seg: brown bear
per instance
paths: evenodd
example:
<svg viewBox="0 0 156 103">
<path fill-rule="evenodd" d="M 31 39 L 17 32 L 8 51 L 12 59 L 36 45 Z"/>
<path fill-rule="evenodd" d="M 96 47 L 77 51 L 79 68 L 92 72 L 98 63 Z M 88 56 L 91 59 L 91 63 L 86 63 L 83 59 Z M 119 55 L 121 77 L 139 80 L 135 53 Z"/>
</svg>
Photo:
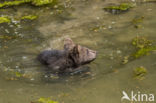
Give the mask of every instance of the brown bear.
<svg viewBox="0 0 156 103">
<path fill-rule="evenodd" d="M 87 48 L 73 43 L 73 42 L 70 38 L 66 38 L 64 41 L 64 50 L 46 50 L 42 52 L 38 55 L 38 60 L 43 64 L 49 66 L 47 67 L 51 69 L 51 70 L 56 72 L 56 73 L 73 72 L 71 71 L 75 70 L 81 66 L 85 64 L 89 63 L 95 59 L 97 54 L 97 52 L 93 50 L 91 50 Z"/>
</svg>

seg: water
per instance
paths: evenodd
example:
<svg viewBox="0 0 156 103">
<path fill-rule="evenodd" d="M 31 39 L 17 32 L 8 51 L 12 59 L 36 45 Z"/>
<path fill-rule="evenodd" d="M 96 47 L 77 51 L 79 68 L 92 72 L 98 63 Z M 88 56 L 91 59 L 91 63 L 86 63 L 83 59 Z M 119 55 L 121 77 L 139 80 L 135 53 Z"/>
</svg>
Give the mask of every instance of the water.
<svg viewBox="0 0 156 103">
<path fill-rule="evenodd" d="M 145 36 L 152 40 L 156 39 L 155 33 L 156 21 L 156 3 L 140 3 L 129 11 L 118 15 L 113 15 L 103 10 L 103 7 L 111 3 L 120 3 L 116 0 L 107 1 L 101 0 L 70 0 L 62 3 L 65 6 L 54 9 L 50 7 L 44 7 L 38 8 L 27 5 L 4 9 L 0 9 L 1 15 L 7 15 L 13 18 L 18 18 L 23 15 L 31 14 L 35 14 L 39 16 L 38 19 L 31 21 L 21 21 L 20 23 L 0 24 L 0 35 L 8 35 L 12 37 L 12 39 L 0 39 L 0 103 L 30 103 L 37 100 L 41 97 L 49 97 L 62 103 L 79 103 L 83 102 L 88 103 L 120 103 L 123 89 L 129 93 L 133 90 L 134 92 L 140 91 L 143 93 L 151 93 L 156 94 L 155 82 L 156 74 L 156 58 L 156 52 L 154 51 L 149 55 L 136 59 L 131 60 L 126 64 L 122 64 L 123 58 L 135 51 L 134 47 L 131 44 L 132 39 L 138 36 Z M 45 71 L 45 67 L 40 64 L 36 59 L 36 57 L 42 50 L 54 48 L 59 49 L 63 49 L 63 40 L 65 37 L 69 37 L 73 39 L 73 41 L 77 43 L 98 51 L 98 56 L 95 61 L 87 65 L 91 68 L 89 73 L 80 74 L 72 76 L 63 76 L 59 77 L 55 75 L 49 74 Z M 133 69 L 140 66 L 144 66 L 148 72 L 144 80 L 135 80 L 133 74 Z M 134 18 L 144 16 L 144 19 L 140 28 L 136 29 L 131 22 Z"/>
</svg>

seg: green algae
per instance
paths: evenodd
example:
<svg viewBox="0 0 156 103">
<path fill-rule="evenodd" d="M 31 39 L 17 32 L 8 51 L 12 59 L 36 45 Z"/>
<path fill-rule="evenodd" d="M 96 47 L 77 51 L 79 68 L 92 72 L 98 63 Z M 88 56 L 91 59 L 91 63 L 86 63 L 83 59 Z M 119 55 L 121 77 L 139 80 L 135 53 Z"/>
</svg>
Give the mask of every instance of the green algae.
<svg viewBox="0 0 156 103">
<path fill-rule="evenodd" d="M 122 64 L 125 64 L 129 62 L 129 60 L 130 56 L 128 55 L 129 56 L 125 56 L 122 62 Z"/>
<path fill-rule="evenodd" d="M 153 43 L 152 41 L 147 39 L 148 38 L 142 37 L 137 37 L 132 40 L 132 45 L 135 46 L 136 50 L 136 52 L 132 54 L 135 58 L 139 58 L 146 55 L 150 54 L 150 52 L 156 50 L 156 46 L 153 46 L 152 42 Z"/>
<path fill-rule="evenodd" d="M 98 31 L 106 29 L 105 25 L 100 25 L 96 26 L 90 29 L 91 31 L 98 32 Z"/>
<path fill-rule="evenodd" d="M 147 73 L 147 69 L 141 66 L 139 67 L 138 67 L 133 70 L 134 74 L 134 76 L 135 78 L 140 80 L 144 79 L 144 77 Z"/>
<path fill-rule="evenodd" d="M 27 15 L 17 18 L 11 18 L 17 21 L 26 20 L 34 20 L 38 18 L 38 16 L 34 15 Z M 3 23 L 11 23 L 12 21 L 10 18 L 12 17 L 5 16 L 4 17 L 0 17 L 0 24 Z M 0 36 L 0 38 L 7 38 L 7 35 L 6 37 L 4 36 L 5 37 Z"/>
<path fill-rule="evenodd" d="M 144 18 L 144 16 L 139 16 L 141 17 L 137 17 L 132 20 L 132 24 L 133 24 L 135 28 L 139 28 L 142 27 L 141 23 L 143 22 Z"/>
<path fill-rule="evenodd" d="M 139 58 L 146 55 L 147 55 L 151 54 L 149 53 L 156 50 L 156 46 L 151 46 L 153 47 L 143 48 L 142 48 L 136 51 L 133 55 L 135 58 Z"/>
<path fill-rule="evenodd" d="M 9 1 L 2 3 L 0 3 L 0 8 L 6 7 L 15 6 L 22 4 L 31 2 L 31 0 L 21 0 L 17 1 Z"/>
<path fill-rule="evenodd" d="M 23 76 L 23 74 L 19 72 L 15 72 L 15 76 L 19 78 Z"/>
<path fill-rule="evenodd" d="M 135 37 L 132 41 L 132 45 L 136 47 L 137 48 L 141 48 L 139 49 L 144 48 L 151 46 L 152 44 L 152 40 L 149 40 L 145 37 L 140 37 L 139 36 Z"/>
<path fill-rule="evenodd" d="M 127 64 L 129 61 L 140 58 L 147 55 L 151 55 L 149 54 L 153 52 L 151 51 L 156 51 L 156 45 L 154 45 L 153 40 L 150 40 L 145 37 L 141 36 L 138 36 L 134 38 L 131 43 L 132 45 L 133 47 L 134 45 L 134 50 L 131 54 L 130 52 L 130 55 L 123 57 L 122 64 Z"/>
<path fill-rule="evenodd" d="M 11 21 L 11 19 L 7 17 L 0 17 L 0 24 L 3 23 L 10 23 Z"/>
<path fill-rule="evenodd" d="M 7 76 L 6 80 L 17 80 L 22 77 L 23 77 L 23 74 L 20 72 L 14 69 L 7 69 L 7 66 L 6 68 L 3 68 L 7 70 L 4 70 L 4 72 Z"/>
<path fill-rule="evenodd" d="M 35 6 L 41 6 L 49 4 L 56 4 L 57 2 L 57 0 L 16 0 L 14 1 L 6 1 L 2 3 L 0 3 L 0 8 L 8 7 L 21 5 L 22 4 L 29 3 Z"/>
<path fill-rule="evenodd" d="M 57 3 L 57 1 L 55 0 L 32 0 L 32 4 L 36 6 L 40 6 L 50 4 L 54 3 L 53 4 Z"/>
<path fill-rule="evenodd" d="M 38 101 L 38 103 L 59 103 L 56 101 L 54 101 L 49 98 L 39 98 Z"/>
<path fill-rule="evenodd" d="M 4 40 L 5 41 L 15 39 L 19 37 L 20 36 L 14 35 L 0 35 L 0 40 Z"/>
<path fill-rule="evenodd" d="M 139 17 L 135 18 L 132 20 L 133 25 L 134 24 L 142 23 L 144 19 L 144 16 Z"/>
<path fill-rule="evenodd" d="M 134 5 L 130 3 L 122 3 L 119 5 L 112 5 L 104 8 L 104 10 L 105 10 L 114 14 L 116 14 L 127 11 L 131 8 L 135 6 Z"/>
<path fill-rule="evenodd" d="M 26 20 L 24 19 L 30 20 L 34 20 L 38 18 L 36 15 L 27 15 L 22 17 L 21 16 L 21 20 Z"/>
</svg>

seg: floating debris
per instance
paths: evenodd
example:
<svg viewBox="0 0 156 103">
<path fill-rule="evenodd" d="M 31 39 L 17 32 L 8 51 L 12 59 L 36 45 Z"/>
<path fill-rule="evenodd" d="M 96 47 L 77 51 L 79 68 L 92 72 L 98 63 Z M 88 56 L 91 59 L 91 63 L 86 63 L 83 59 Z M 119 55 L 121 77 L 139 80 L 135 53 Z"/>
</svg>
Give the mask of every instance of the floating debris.
<svg viewBox="0 0 156 103">
<path fill-rule="evenodd" d="M 141 66 L 134 69 L 134 76 L 135 78 L 140 80 L 144 79 L 144 77 L 147 73 L 147 72 L 146 68 L 145 68 Z"/>
<path fill-rule="evenodd" d="M 142 37 L 137 37 L 133 39 L 132 42 L 132 46 L 133 44 L 136 48 L 137 49 L 135 53 L 133 53 L 133 55 L 135 58 L 139 58 L 145 55 L 147 55 L 152 51 L 156 50 L 156 46 L 153 46 L 152 41 L 147 39 L 148 38 Z"/>
<path fill-rule="evenodd" d="M 57 0 L 31 0 L 32 4 L 36 6 L 40 6 L 50 4 L 57 4 Z"/>
<path fill-rule="evenodd" d="M 142 27 L 141 23 L 143 22 L 144 18 L 144 16 L 139 17 L 135 18 L 132 20 L 132 24 L 133 24 L 135 28 L 141 28 Z"/>
<path fill-rule="evenodd" d="M 129 59 L 130 56 L 125 56 L 122 62 L 122 64 L 124 64 L 128 63 Z"/>
<path fill-rule="evenodd" d="M 113 14 L 117 14 L 128 11 L 130 8 L 134 7 L 134 4 L 128 3 L 122 3 L 119 5 L 111 5 L 107 7 L 104 7 L 104 11 L 105 10 Z"/>
<path fill-rule="evenodd" d="M 132 41 L 132 45 L 136 47 L 137 48 L 142 49 L 140 48 L 145 48 L 151 46 L 152 46 L 153 41 L 152 40 L 148 40 L 146 37 L 142 37 L 139 36 L 135 37 Z"/>
<path fill-rule="evenodd" d="M 49 98 L 39 98 L 37 103 L 39 102 L 40 103 L 59 103 L 56 101 L 54 101 Z"/>
<path fill-rule="evenodd" d="M 156 50 L 156 46 L 152 46 L 154 47 L 143 48 L 136 51 L 133 55 L 135 58 L 139 58 L 146 55 L 149 55 L 151 51 L 155 51 Z"/>
<path fill-rule="evenodd" d="M 32 20 L 37 19 L 37 16 L 35 15 L 26 15 L 28 16 L 24 16 L 20 19 L 23 20 Z"/>
<path fill-rule="evenodd" d="M 134 52 L 133 52 L 129 55 L 124 57 L 122 61 L 122 64 L 127 64 L 129 61 L 140 58 L 146 55 L 149 55 L 152 51 L 156 51 L 156 45 L 154 45 L 152 40 L 147 39 L 146 37 L 138 36 L 136 37 L 132 40 L 132 44 L 135 48 Z"/>
<path fill-rule="evenodd" d="M 28 3 L 32 1 L 30 0 L 21 0 L 19 1 L 6 1 L 2 3 L 0 3 L 0 8 L 6 7 L 15 6 L 25 3 Z"/>
<path fill-rule="evenodd" d="M 0 35 L 0 40 L 4 40 L 5 41 L 15 39 L 19 37 L 20 36 L 14 35 Z"/>
<path fill-rule="evenodd" d="M 35 6 L 41 6 L 49 4 L 53 4 L 53 5 L 57 4 L 57 0 L 17 0 L 13 1 L 6 1 L 2 3 L 0 3 L 0 8 L 8 7 L 21 5 L 22 4 L 29 3 Z"/>
<path fill-rule="evenodd" d="M 98 25 L 94 27 L 89 30 L 96 32 L 107 29 L 105 25 Z"/>
<path fill-rule="evenodd" d="M 26 15 L 24 16 L 19 18 L 15 18 L 7 16 L 4 16 L 0 17 L 0 24 L 3 23 L 10 23 L 12 24 L 8 26 L 13 27 L 12 23 L 13 24 L 15 25 L 19 28 L 21 28 L 21 26 L 19 24 L 21 20 L 34 20 L 38 18 L 38 16 L 34 15 Z M 8 32 L 6 29 L 4 30 L 7 32 Z"/>
<path fill-rule="evenodd" d="M 16 77 L 19 77 L 17 78 L 22 77 L 23 77 L 23 74 L 19 72 L 15 72 Z"/>
<path fill-rule="evenodd" d="M 12 20 L 8 17 L 3 16 L 5 17 L 0 17 L 0 24 L 3 23 L 10 23 L 11 21 Z"/>
</svg>

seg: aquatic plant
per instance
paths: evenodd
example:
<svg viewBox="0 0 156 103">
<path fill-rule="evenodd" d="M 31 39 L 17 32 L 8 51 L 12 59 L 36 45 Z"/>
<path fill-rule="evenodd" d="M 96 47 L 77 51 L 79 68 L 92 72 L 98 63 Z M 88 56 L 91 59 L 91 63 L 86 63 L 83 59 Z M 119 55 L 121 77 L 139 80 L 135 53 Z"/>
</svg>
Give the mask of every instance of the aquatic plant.
<svg viewBox="0 0 156 103">
<path fill-rule="evenodd" d="M 17 0 L 15 1 L 5 1 L 4 3 L 0 3 L 0 8 L 5 7 L 16 6 L 24 3 L 28 3 L 32 1 L 30 0 L 18 0 L 20 1 Z"/>
<path fill-rule="evenodd" d="M 138 36 L 136 37 L 132 40 L 132 45 L 136 47 L 137 48 L 141 48 L 139 49 L 144 48 L 151 46 L 152 44 L 152 40 L 148 40 L 147 38 Z"/>
<path fill-rule="evenodd" d="M 131 43 L 132 43 L 132 44 L 135 48 L 134 52 L 133 52 L 129 55 L 124 57 L 122 61 L 122 64 L 125 64 L 132 60 L 140 58 L 146 55 L 149 55 L 152 51 L 156 51 L 156 45 L 154 45 L 152 40 L 150 40 L 145 37 L 138 36 L 134 38 Z"/>
<path fill-rule="evenodd" d="M 0 23 L 10 23 L 11 21 L 12 20 L 8 17 L 7 17 L 3 16 L 5 17 L 0 17 Z"/>
<path fill-rule="evenodd" d="M 40 103 L 59 103 L 56 101 L 54 101 L 49 98 L 39 98 L 38 101 Z"/>
<path fill-rule="evenodd" d="M 20 36 L 14 35 L 0 35 L 0 40 L 10 40 L 18 38 Z"/>
<path fill-rule="evenodd" d="M 125 56 L 122 62 L 122 64 L 124 64 L 128 63 L 130 56 Z"/>
<path fill-rule="evenodd" d="M 139 28 L 143 26 L 139 24 L 142 23 L 144 19 L 144 16 L 140 16 L 140 17 L 135 18 L 132 20 L 132 24 L 133 24 L 135 28 Z"/>
<path fill-rule="evenodd" d="M 16 0 L 14 1 L 6 1 L 2 3 L 0 3 L 0 8 L 6 7 L 15 6 L 27 3 L 29 3 L 35 6 L 40 6 L 48 4 L 56 4 L 57 2 L 57 0 Z"/>
<path fill-rule="evenodd" d="M 36 6 L 40 6 L 53 3 L 54 5 L 56 2 L 56 0 L 32 0 L 32 4 Z"/>
<path fill-rule="evenodd" d="M 136 51 L 133 55 L 135 58 L 138 58 L 143 56 L 146 55 L 150 54 L 150 52 L 156 50 L 156 46 L 151 46 L 153 47 L 142 48 Z"/>
<path fill-rule="evenodd" d="M 9 80 L 17 80 L 21 78 L 22 76 L 23 78 L 23 73 L 20 72 L 14 69 L 10 69 L 6 68 L 4 69 L 4 73 L 8 76 L 4 79 Z"/>
<path fill-rule="evenodd" d="M 23 75 L 23 74 L 19 72 L 15 72 L 16 77 L 22 77 Z"/>
<path fill-rule="evenodd" d="M 152 51 L 156 50 L 156 46 L 153 46 L 152 41 L 147 39 L 148 38 L 142 37 L 137 37 L 132 40 L 132 45 L 136 47 L 136 49 L 137 49 L 135 53 L 131 54 L 136 58 L 137 58 L 141 57 L 145 55 L 147 55 Z"/>
<path fill-rule="evenodd" d="M 147 73 L 147 72 L 146 68 L 145 68 L 141 66 L 134 69 L 134 77 L 138 79 L 142 80 Z"/>
<path fill-rule="evenodd" d="M 37 16 L 35 15 L 28 15 L 24 16 L 20 19 L 22 20 L 29 19 L 27 20 L 32 20 L 37 19 Z"/>
<path fill-rule="evenodd" d="M 106 29 L 105 25 L 98 25 L 94 27 L 90 29 L 90 30 L 95 32 Z"/>
<path fill-rule="evenodd" d="M 143 22 L 144 16 L 142 16 L 140 17 L 134 18 L 132 21 L 133 24 L 135 24 Z"/>
<path fill-rule="evenodd" d="M 116 14 L 127 11 L 131 8 L 135 6 L 134 5 L 130 3 L 122 3 L 119 5 L 111 5 L 107 7 L 104 7 L 104 11 L 105 10 L 114 14 Z"/>
</svg>

